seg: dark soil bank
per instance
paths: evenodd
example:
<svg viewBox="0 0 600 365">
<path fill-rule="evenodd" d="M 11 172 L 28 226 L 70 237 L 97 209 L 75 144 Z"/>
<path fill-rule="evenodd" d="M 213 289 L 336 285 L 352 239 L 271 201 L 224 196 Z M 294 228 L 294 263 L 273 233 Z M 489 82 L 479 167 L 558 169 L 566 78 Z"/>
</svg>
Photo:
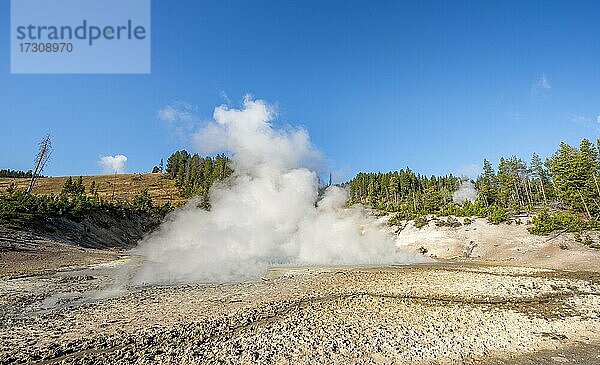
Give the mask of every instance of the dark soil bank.
<svg viewBox="0 0 600 365">
<path fill-rule="evenodd" d="M 103 212 L 95 212 L 86 215 L 83 219 L 77 220 L 64 217 L 49 217 L 31 216 L 7 222 L 0 221 L 0 251 L 9 251 L 13 249 L 18 249 L 18 242 L 34 239 L 40 239 L 87 248 L 101 249 L 106 248 L 117 248 L 126 249 L 131 248 L 145 235 L 157 227 L 162 220 L 162 216 L 156 214 L 129 212 L 118 214 Z"/>
<path fill-rule="evenodd" d="M 80 220 L 75 220 L 63 217 L 22 216 L 18 220 L 0 221 L 0 276 L 12 276 L 29 275 L 71 267 L 75 267 L 114 260 L 125 250 L 132 248 L 145 235 L 158 227 L 163 218 L 159 215 L 131 212 L 120 215 L 102 212 L 95 212 Z"/>
</svg>

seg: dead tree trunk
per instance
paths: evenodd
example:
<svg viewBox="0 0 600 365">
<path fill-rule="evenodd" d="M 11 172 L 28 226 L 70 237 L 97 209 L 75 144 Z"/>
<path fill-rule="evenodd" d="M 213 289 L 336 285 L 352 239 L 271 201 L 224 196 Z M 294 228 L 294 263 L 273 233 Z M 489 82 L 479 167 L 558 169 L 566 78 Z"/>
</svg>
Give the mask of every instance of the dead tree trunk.
<svg viewBox="0 0 600 365">
<path fill-rule="evenodd" d="M 35 159 L 34 168 L 30 182 L 27 190 L 28 194 L 32 192 L 37 178 L 41 175 L 46 164 L 50 157 L 52 150 L 52 146 L 51 142 L 50 135 L 46 135 L 39 144 L 39 149 Z"/>
<path fill-rule="evenodd" d="M 587 214 L 589 219 L 592 219 L 592 217 L 587 205 L 583 197 L 583 196 L 579 190 L 578 192 L 582 201 Z"/>
<path fill-rule="evenodd" d="M 595 184 L 597 191 L 597 192 L 600 197 L 600 188 L 597 180 L 596 173 L 593 174 Z"/>
<path fill-rule="evenodd" d="M 514 190 L 516 195 L 517 204 L 522 205 L 520 206 L 524 205 L 524 203 L 520 196 L 518 186 L 516 181 L 513 181 Z"/>
<path fill-rule="evenodd" d="M 541 179 L 539 180 L 542 193 L 542 195 L 544 200 L 544 204 L 547 205 L 547 201 L 544 187 L 542 180 Z"/>
</svg>

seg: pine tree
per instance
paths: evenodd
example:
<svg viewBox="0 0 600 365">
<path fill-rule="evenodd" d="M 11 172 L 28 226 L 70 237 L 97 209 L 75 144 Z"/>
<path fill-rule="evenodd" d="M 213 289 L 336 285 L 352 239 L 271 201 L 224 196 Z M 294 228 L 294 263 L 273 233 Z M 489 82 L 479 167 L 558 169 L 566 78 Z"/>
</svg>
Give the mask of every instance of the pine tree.
<svg viewBox="0 0 600 365">
<path fill-rule="evenodd" d="M 496 202 L 498 193 L 498 179 L 494 170 L 490 162 L 486 159 L 484 159 L 483 164 L 483 173 L 478 179 L 476 183 L 477 188 L 480 198 L 482 199 L 486 206 L 490 206 Z"/>
<path fill-rule="evenodd" d="M 399 179 L 396 173 L 395 174 L 391 176 L 389 184 L 389 190 L 390 194 L 393 199 L 393 204 L 398 204 L 399 183 Z"/>
<path fill-rule="evenodd" d="M 85 187 L 83 183 L 83 179 L 82 176 L 79 176 L 76 183 L 73 186 L 73 194 L 76 195 L 84 195 L 85 193 Z"/>
<path fill-rule="evenodd" d="M 71 194 L 73 191 L 73 187 L 74 185 L 73 180 L 71 176 L 69 176 L 65 181 L 62 188 L 61 194 Z"/>
<path fill-rule="evenodd" d="M 558 151 L 551 158 L 549 164 L 552 179 L 558 194 L 569 207 L 577 211 L 584 212 L 584 210 L 590 218 L 591 214 L 583 192 L 588 178 L 586 170 L 586 164 L 578 150 L 561 141 Z"/>
</svg>

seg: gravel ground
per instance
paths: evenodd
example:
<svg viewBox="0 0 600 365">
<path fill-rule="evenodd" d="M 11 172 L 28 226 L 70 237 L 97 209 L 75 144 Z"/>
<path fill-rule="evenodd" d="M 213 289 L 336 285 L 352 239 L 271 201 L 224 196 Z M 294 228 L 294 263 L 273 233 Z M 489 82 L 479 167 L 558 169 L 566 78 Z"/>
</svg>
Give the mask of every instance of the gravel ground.
<svg viewBox="0 0 600 365">
<path fill-rule="evenodd" d="M 365 364 L 447 364 L 462 363 L 509 364 L 563 363 L 600 364 L 600 275 L 595 273 L 470 264 L 463 263 L 394 267 L 274 269 L 263 280 L 242 283 L 189 285 L 132 289 L 113 297 L 102 289 L 111 284 L 109 266 L 36 277 L 0 280 L 0 363 L 83 364 L 147 363 L 183 364 L 312 364 L 316 363 Z"/>
</svg>

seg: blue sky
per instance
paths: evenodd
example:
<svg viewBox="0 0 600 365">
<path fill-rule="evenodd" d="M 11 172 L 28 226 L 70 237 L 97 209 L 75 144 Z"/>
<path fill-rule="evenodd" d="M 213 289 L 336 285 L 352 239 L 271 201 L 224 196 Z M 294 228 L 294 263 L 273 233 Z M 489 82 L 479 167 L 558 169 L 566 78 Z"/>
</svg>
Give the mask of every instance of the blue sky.
<svg viewBox="0 0 600 365">
<path fill-rule="evenodd" d="M 156 116 L 159 110 L 174 103 L 189 103 L 200 119 L 210 118 L 214 107 L 229 99 L 235 107 L 247 93 L 278 105 L 280 123 L 307 127 L 316 146 L 326 155 L 329 169 L 349 179 L 356 171 L 388 171 L 408 166 L 424 174 L 456 173 L 487 158 L 496 163 L 500 156 L 514 154 L 528 159 L 534 150 L 547 157 L 562 140 L 576 145 L 581 138 L 598 139 L 600 107 L 600 2 L 544 1 L 411 2 L 389 1 L 152 1 L 152 72 L 148 75 L 10 75 L 9 48 L 5 41 L 0 46 L 0 168 L 30 169 L 37 141 L 50 132 L 55 146 L 46 174 L 53 175 L 100 174 L 99 156 L 121 154 L 128 157 L 126 168 L 130 173 L 147 171 L 177 148 L 192 148 Z M 0 1 L 0 39 L 9 40 L 9 1 Z"/>
</svg>

